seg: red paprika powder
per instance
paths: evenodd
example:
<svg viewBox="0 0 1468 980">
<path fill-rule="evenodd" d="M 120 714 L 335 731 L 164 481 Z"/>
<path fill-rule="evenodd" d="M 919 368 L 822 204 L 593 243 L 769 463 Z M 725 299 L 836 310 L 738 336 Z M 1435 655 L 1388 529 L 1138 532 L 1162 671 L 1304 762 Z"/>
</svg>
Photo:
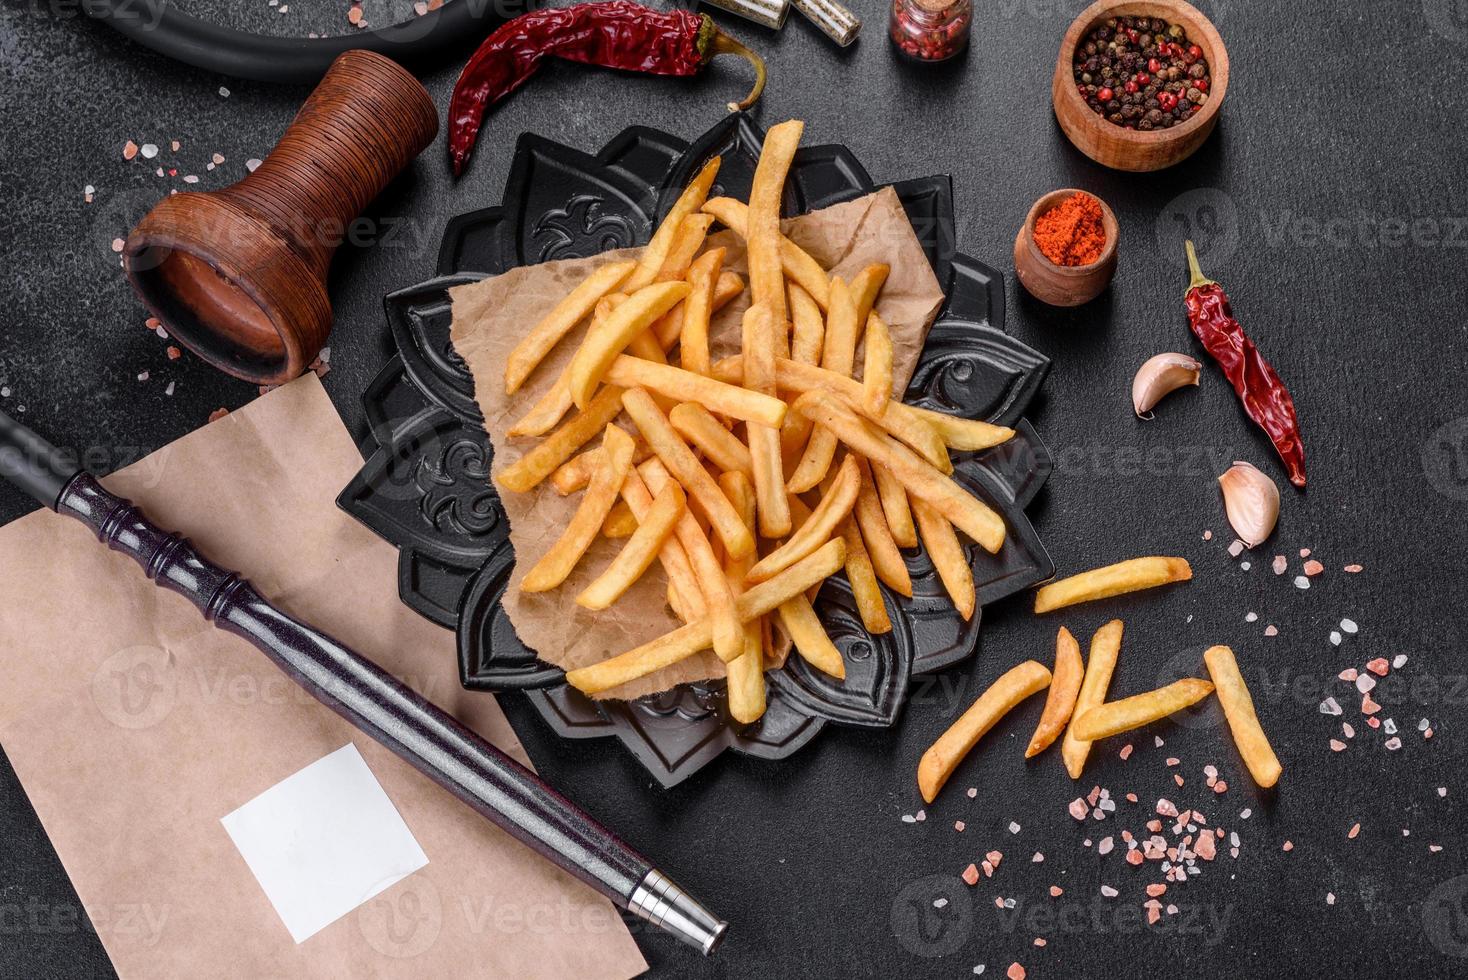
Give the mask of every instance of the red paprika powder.
<svg viewBox="0 0 1468 980">
<path fill-rule="evenodd" d="M 1036 219 L 1033 238 L 1038 248 L 1053 264 L 1061 266 L 1079 266 L 1092 264 L 1100 259 L 1107 243 L 1100 202 L 1090 195 L 1078 191 Z"/>
</svg>

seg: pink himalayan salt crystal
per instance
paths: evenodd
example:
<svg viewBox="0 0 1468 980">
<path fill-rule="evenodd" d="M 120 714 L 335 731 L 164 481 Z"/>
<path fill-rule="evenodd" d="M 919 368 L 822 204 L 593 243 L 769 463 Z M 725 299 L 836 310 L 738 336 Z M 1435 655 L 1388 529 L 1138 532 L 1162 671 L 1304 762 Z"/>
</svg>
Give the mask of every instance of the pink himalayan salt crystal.
<svg viewBox="0 0 1468 980">
<path fill-rule="evenodd" d="M 1372 699 L 1368 693 L 1363 694 L 1361 710 L 1363 714 L 1372 715 L 1381 710 L 1381 706 Z"/>
<path fill-rule="evenodd" d="M 1231 557 L 1237 557 L 1241 554 L 1245 547 L 1244 543 L 1241 540 L 1235 539 L 1228 548 L 1228 552 Z"/>
<path fill-rule="evenodd" d="M 1338 673 L 1338 679 L 1347 682 L 1354 682 L 1358 676 L 1358 671 L 1354 668 L 1347 668 Z"/>
<path fill-rule="evenodd" d="M 1372 660 L 1366 664 L 1366 669 L 1379 676 L 1386 676 L 1390 668 L 1388 661 L 1385 658 L 1379 657 Z"/>
<path fill-rule="evenodd" d="M 1194 849 L 1197 857 L 1203 860 L 1212 861 L 1216 855 L 1216 836 L 1207 832 L 1200 834 Z"/>
<path fill-rule="evenodd" d="M 133 141 L 129 139 L 124 145 L 122 153 L 123 159 L 129 161 L 135 158 L 139 150 L 138 145 Z"/>
<path fill-rule="evenodd" d="M 1130 864 L 1134 866 L 1142 864 L 1144 860 L 1143 852 L 1137 850 L 1128 850 L 1125 860 Z"/>
<path fill-rule="evenodd" d="M 1319 575 L 1325 570 L 1323 564 L 1316 560 L 1312 559 L 1304 563 L 1303 569 L 1306 575 L 1312 577 Z"/>
<path fill-rule="evenodd" d="M 1069 804 L 1069 811 L 1073 818 L 1079 821 L 1084 821 L 1089 812 L 1089 807 L 1083 798 L 1078 797 Z"/>
<path fill-rule="evenodd" d="M 1025 968 L 1017 962 L 1013 962 L 1005 973 L 1009 980 L 1025 980 L 1026 974 Z"/>
<path fill-rule="evenodd" d="M 1298 553 L 1301 559 L 1308 558 L 1311 554 L 1311 549 L 1307 548 L 1301 548 Z"/>
<path fill-rule="evenodd" d="M 975 864 L 971 863 L 962 871 L 962 879 L 970 886 L 975 886 L 979 879 L 979 873 Z"/>
<path fill-rule="evenodd" d="M 1355 822 L 1348 832 L 1348 839 L 1354 839 L 1359 835 L 1360 829 L 1360 824 Z"/>
<path fill-rule="evenodd" d="M 1282 846 L 1282 851 L 1288 852 L 1293 850 L 1293 845 L 1292 841 L 1286 840 Z"/>
<path fill-rule="evenodd" d="M 1277 627 L 1271 624 L 1266 627 L 1263 634 L 1267 637 L 1273 637 L 1278 635 L 1279 631 Z"/>
<path fill-rule="evenodd" d="M 1344 751 L 1347 747 L 1345 743 L 1338 739 L 1332 738 L 1329 742 L 1331 749 L 1336 752 Z"/>
<path fill-rule="evenodd" d="M 1360 573 L 1363 569 L 1362 565 L 1353 563 L 1344 566 L 1344 572 L 1353 574 Z"/>
<path fill-rule="evenodd" d="M 1276 575 L 1282 575 L 1287 570 L 1288 564 L 1287 559 L 1282 555 L 1278 555 L 1273 558 L 1272 569 Z"/>
<path fill-rule="evenodd" d="M 1119 751 L 1119 757 L 1124 761 L 1130 757 L 1133 751 L 1134 747 L 1130 742 Z"/>
<path fill-rule="evenodd" d="M 1205 529 L 1202 534 L 1203 541 L 1211 541 L 1213 536 L 1213 532 L 1211 530 Z"/>
<path fill-rule="evenodd" d="M 966 826 L 965 822 L 961 820 L 955 820 L 954 827 L 955 831 L 960 832 L 960 833 L 964 831 Z"/>
<path fill-rule="evenodd" d="M 1064 894 L 1063 889 L 1058 886 L 1053 885 L 1049 887 L 1049 892 L 1052 897 L 1059 897 Z"/>
<path fill-rule="evenodd" d="M 1155 898 L 1164 894 L 1167 888 L 1166 884 L 1158 883 L 1154 883 L 1146 886 L 1146 894 L 1150 897 Z"/>
</svg>

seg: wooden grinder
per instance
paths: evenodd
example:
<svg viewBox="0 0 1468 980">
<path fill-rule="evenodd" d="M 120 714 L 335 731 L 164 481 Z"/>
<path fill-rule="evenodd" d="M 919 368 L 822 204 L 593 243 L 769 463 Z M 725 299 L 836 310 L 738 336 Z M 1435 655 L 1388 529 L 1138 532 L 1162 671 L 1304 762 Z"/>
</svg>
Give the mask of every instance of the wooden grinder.
<svg viewBox="0 0 1468 980">
<path fill-rule="evenodd" d="M 330 260 L 350 225 L 387 184 L 435 138 L 438 123 L 436 110 L 425 88 L 391 59 L 356 49 L 338 57 L 267 158 L 254 172 L 228 188 L 208 193 L 179 193 L 163 199 L 133 229 L 123 250 L 124 271 L 143 302 L 177 340 L 222 371 L 258 384 L 279 384 L 297 377 L 313 362 L 328 339 L 333 317 L 325 283 Z"/>
</svg>

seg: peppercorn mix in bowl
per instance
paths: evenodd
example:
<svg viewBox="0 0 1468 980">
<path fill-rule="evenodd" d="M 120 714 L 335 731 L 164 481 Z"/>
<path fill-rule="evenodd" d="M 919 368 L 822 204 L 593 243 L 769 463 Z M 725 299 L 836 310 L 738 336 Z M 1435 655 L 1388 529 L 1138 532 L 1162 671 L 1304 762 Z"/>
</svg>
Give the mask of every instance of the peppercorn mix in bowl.
<svg viewBox="0 0 1468 980">
<path fill-rule="evenodd" d="M 1181 0 L 1100 0 L 1076 18 L 1062 41 L 1052 84 L 1052 99 L 1057 120 L 1071 142 L 1092 160 L 1115 169 L 1138 172 L 1159 170 L 1182 161 L 1198 149 L 1214 130 L 1228 86 L 1229 58 L 1218 31 L 1200 11 Z"/>
<path fill-rule="evenodd" d="M 1099 197 L 1074 189 L 1062 189 L 1048 193 L 1034 203 L 1016 237 L 1014 255 L 1016 274 L 1027 291 L 1037 299 L 1052 306 L 1070 307 L 1082 305 L 1096 298 L 1109 286 L 1116 270 L 1119 225 L 1112 210 Z"/>
</svg>

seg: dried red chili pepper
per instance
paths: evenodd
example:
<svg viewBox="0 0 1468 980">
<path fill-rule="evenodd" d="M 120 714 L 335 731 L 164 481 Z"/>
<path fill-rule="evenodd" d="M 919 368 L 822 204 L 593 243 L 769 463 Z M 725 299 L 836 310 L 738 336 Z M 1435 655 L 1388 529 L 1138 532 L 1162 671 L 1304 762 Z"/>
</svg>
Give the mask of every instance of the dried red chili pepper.
<svg viewBox="0 0 1468 980">
<path fill-rule="evenodd" d="M 1233 315 L 1228 297 L 1222 287 L 1202 274 L 1192 241 L 1186 243 L 1191 279 L 1186 295 L 1186 306 L 1191 329 L 1231 382 L 1247 413 L 1269 436 L 1285 465 L 1291 483 L 1302 488 L 1306 485 L 1303 448 L 1296 411 L 1292 398 L 1274 369 L 1260 353 Z"/>
<path fill-rule="evenodd" d="M 547 57 L 658 75 L 693 76 L 718 54 L 736 54 L 749 60 L 757 72 L 754 87 L 744 101 L 730 104 L 731 109 L 747 109 L 757 101 L 765 85 L 765 64 L 758 55 L 719 30 L 709 16 L 682 10 L 658 11 L 627 0 L 608 0 L 533 11 L 508 21 L 487 38 L 467 63 L 455 86 L 449 110 L 448 147 L 455 174 L 461 174 L 473 148 L 486 110 L 534 75 Z"/>
</svg>

